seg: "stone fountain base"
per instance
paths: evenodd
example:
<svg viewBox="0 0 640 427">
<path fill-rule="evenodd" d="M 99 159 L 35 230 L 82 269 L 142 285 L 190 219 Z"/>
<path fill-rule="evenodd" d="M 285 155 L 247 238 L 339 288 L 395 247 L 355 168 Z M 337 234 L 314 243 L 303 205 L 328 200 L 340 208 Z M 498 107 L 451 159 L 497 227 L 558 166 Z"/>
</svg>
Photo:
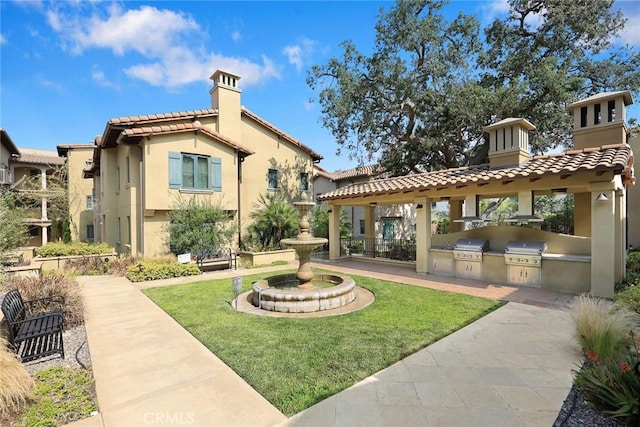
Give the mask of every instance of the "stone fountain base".
<svg viewBox="0 0 640 427">
<path fill-rule="evenodd" d="M 349 277 L 330 274 L 315 274 L 312 279 L 336 284 L 326 288 L 296 289 L 295 285 L 298 281 L 295 274 L 285 274 L 268 277 L 254 283 L 251 299 L 253 305 L 264 310 L 275 311 L 285 313 L 308 313 L 336 309 L 352 303 L 356 298 L 355 281 Z M 291 288 L 277 288 L 281 286 L 294 283 Z"/>
</svg>

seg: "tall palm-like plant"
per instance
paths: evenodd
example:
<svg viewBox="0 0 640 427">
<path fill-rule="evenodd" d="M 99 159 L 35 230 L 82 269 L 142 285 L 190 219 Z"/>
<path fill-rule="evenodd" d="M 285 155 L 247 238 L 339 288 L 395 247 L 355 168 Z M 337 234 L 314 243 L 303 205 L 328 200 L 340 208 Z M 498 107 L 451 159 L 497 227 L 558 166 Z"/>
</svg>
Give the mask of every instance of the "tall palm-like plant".
<svg viewBox="0 0 640 427">
<path fill-rule="evenodd" d="M 280 248 L 280 240 L 296 236 L 298 232 L 298 216 L 294 207 L 286 201 L 283 195 L 279 193 L 269 193 L 265 195 L 260 195 L 257 202 L 253 203 L 254 210 L 250 213 L 250 217 L 254 222 L 248 227 L 249 239 L 248 237 L 249 244 L 253 245 L 259 250 L 270 250 Z"/>
</svg>

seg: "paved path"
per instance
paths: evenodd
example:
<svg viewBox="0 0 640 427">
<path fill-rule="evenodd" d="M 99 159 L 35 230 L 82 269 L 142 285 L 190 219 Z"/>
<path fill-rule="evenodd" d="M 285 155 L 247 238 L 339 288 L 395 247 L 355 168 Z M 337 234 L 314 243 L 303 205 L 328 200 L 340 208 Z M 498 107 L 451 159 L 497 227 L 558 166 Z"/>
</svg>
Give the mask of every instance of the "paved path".
<svg viewBox="0 0 640 427">
<path fill-rule="evenodd" d="M 122 278 L 106 277 L 80 277 L 86 305 L 86 325 L 101 415 L 75 423 L 74 427 L 169 425 L 234 426 L 489 426 L 551 426 L 572 385 L 571 371 L 580 359 L 579 349 L 573 338 L 569 315 L 563 308 L 572 298 L 566 295 L 534 289 L 500 286 L 451 278 L 446 279 L 416 274 L 409 266 L 343 261 L 329 264 L 316 263 L 315 267 L 323 267 L 352 274 L 383 278 L 403 283 L 510 301 L 514 301 L 453 334 L 351 387 L 288 419 L 140 292 L 141 287 L 173 285 L 203 279 L 199 277 L 173 279 L 136 285 Z M 264 273 L 290 267 L 217 272 L 206 276 L 213 279 L 243 274 Z"/>
</svg>

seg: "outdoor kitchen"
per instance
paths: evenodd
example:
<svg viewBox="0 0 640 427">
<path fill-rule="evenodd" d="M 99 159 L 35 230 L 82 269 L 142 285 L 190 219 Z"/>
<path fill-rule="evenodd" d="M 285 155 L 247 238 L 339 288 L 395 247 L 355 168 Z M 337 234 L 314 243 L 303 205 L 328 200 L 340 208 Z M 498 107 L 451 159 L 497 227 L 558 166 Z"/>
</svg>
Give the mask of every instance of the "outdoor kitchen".
<svg viewBox="0 0 640 427">
<path fill-rule="evenodd" d="M 601 93 L 579 100 L 568 107 L 574 118 L 573 146 L 565 151 L 543 155 L 532 155 L 529 146 L 529 134 L 535 134 L 536 127 L 525 118 L 505 118 L 483 128 L 488 142 L 488 163 L 374 180 L 366 183 L 355 183 L 319 196 L 318 200 L 327 201 L 330 214 L 329 259 L 340 258 L 339 214 L 341 206 L 363 206 L 366 218 L 374 218 L 374 206 L 412 204 L 415 208 L 414 228 L 416 272 L 472 280 L 484 285 L 497 284 L 539 288 L 574 294 L 588 292 L 595 296 L 613 298 L 615 284 L 625 273 L 625 262 L 628 245 L 627 227 L 629 211 L 628 192 L 634 184 L 634 154 L 628 142 L 625 107 L 633 102 L 629 91 Z M 537 197 L 564 194 L 572 196 L 572 226 L 570 231 L 544 231 L 542 225 L 545 219 L 534 210 Z M 490 222 L 478 201 L 510 199 L 517 200 L 517 210 L 511 216 Z M 432 205 L 448 202 L 449 230 L 442 234 L 432 232 Z M 368 227 L 364 238 L 374 238 L 375 227 Z"/>
</svg>

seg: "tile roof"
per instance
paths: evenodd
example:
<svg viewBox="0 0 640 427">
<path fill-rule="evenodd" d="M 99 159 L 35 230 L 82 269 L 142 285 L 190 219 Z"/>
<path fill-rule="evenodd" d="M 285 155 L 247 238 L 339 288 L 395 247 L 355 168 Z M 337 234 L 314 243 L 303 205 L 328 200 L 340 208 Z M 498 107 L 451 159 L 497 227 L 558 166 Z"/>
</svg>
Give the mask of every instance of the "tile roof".
<svg viewBox="0 0 640 427">
<path fill-rule="evenodd" d="M 416 191 L 478 183 L 486 183 L 527 177 L 531 178 L 552 175 L 570 175 L 583 172 L 614 171 L 619 174 L 627 167 L 632 157 L 632 152 L 629 144 L 617 144 L 576 150 L 572 150 L 554 154 L 538 156 L 532 158 L 521 166 L 508 168 L 490 169 L 488 165 L 464 167 L 376 180 L 345 186 L 319 196 L 317 200 L 325 200 L 344 199 L 353 197 L 379 195 L 388 193 Z"/>
<path fill-rule="evenodd" d="M 196 127 L 193 122 L 185 122 L 176 124 L 155 126 L 137 127 L 125 129 L 120 133 L 126 137 L 143 137 L 155 135 L 160 135 L 187 132 L 193 132 L 197 131 L 206 135 L 219 142 L 238 150 L 246 155 L 250 155 L 255 153 L 254 151 L 238 144 L 216 132 L 204 127 Z"/>
<path fill-rule="evenodd" d="M 118 125 L 137 125 L 149 123 L 155 123 L 165 121 L 170 121 L 188 118 L 206 117 L 217 116 L 219 111 L 216 109 L 203 109 L 201 110 L 192 110 L 176 112 L 153 114 L 149 115 L 129 116 L 110 119 L 109 124 Z"/>
<path fill-rule="evenodd" d="M 267 128 L 279 136 L 283 138 L 292 144 L 306 151 L 311 155 L 314 160 L 320 160 L 324 157 L 296 139 L 290 136 L 283 131 L 279 129 L 249 110 L 245 107 L 242 107 L 242 114 L 243 114 Z"/>
<path fill-rule="evenodd" d="M 366 165 L 344 170 L 339 170 L 332 173 L 334 181 L 352 178 L 367 176 L 371 176 L 378 175 L 385 171 L 378 165 Z"/>
<path fill-rule="evenodd" d="M 22 163 L 53 165 L 62 165 L 66 162 L 65 158 L 58 156 L 57 152 L 45 150 L 19 148 L 20 155 L 12 161 Z"/>
</svg>

